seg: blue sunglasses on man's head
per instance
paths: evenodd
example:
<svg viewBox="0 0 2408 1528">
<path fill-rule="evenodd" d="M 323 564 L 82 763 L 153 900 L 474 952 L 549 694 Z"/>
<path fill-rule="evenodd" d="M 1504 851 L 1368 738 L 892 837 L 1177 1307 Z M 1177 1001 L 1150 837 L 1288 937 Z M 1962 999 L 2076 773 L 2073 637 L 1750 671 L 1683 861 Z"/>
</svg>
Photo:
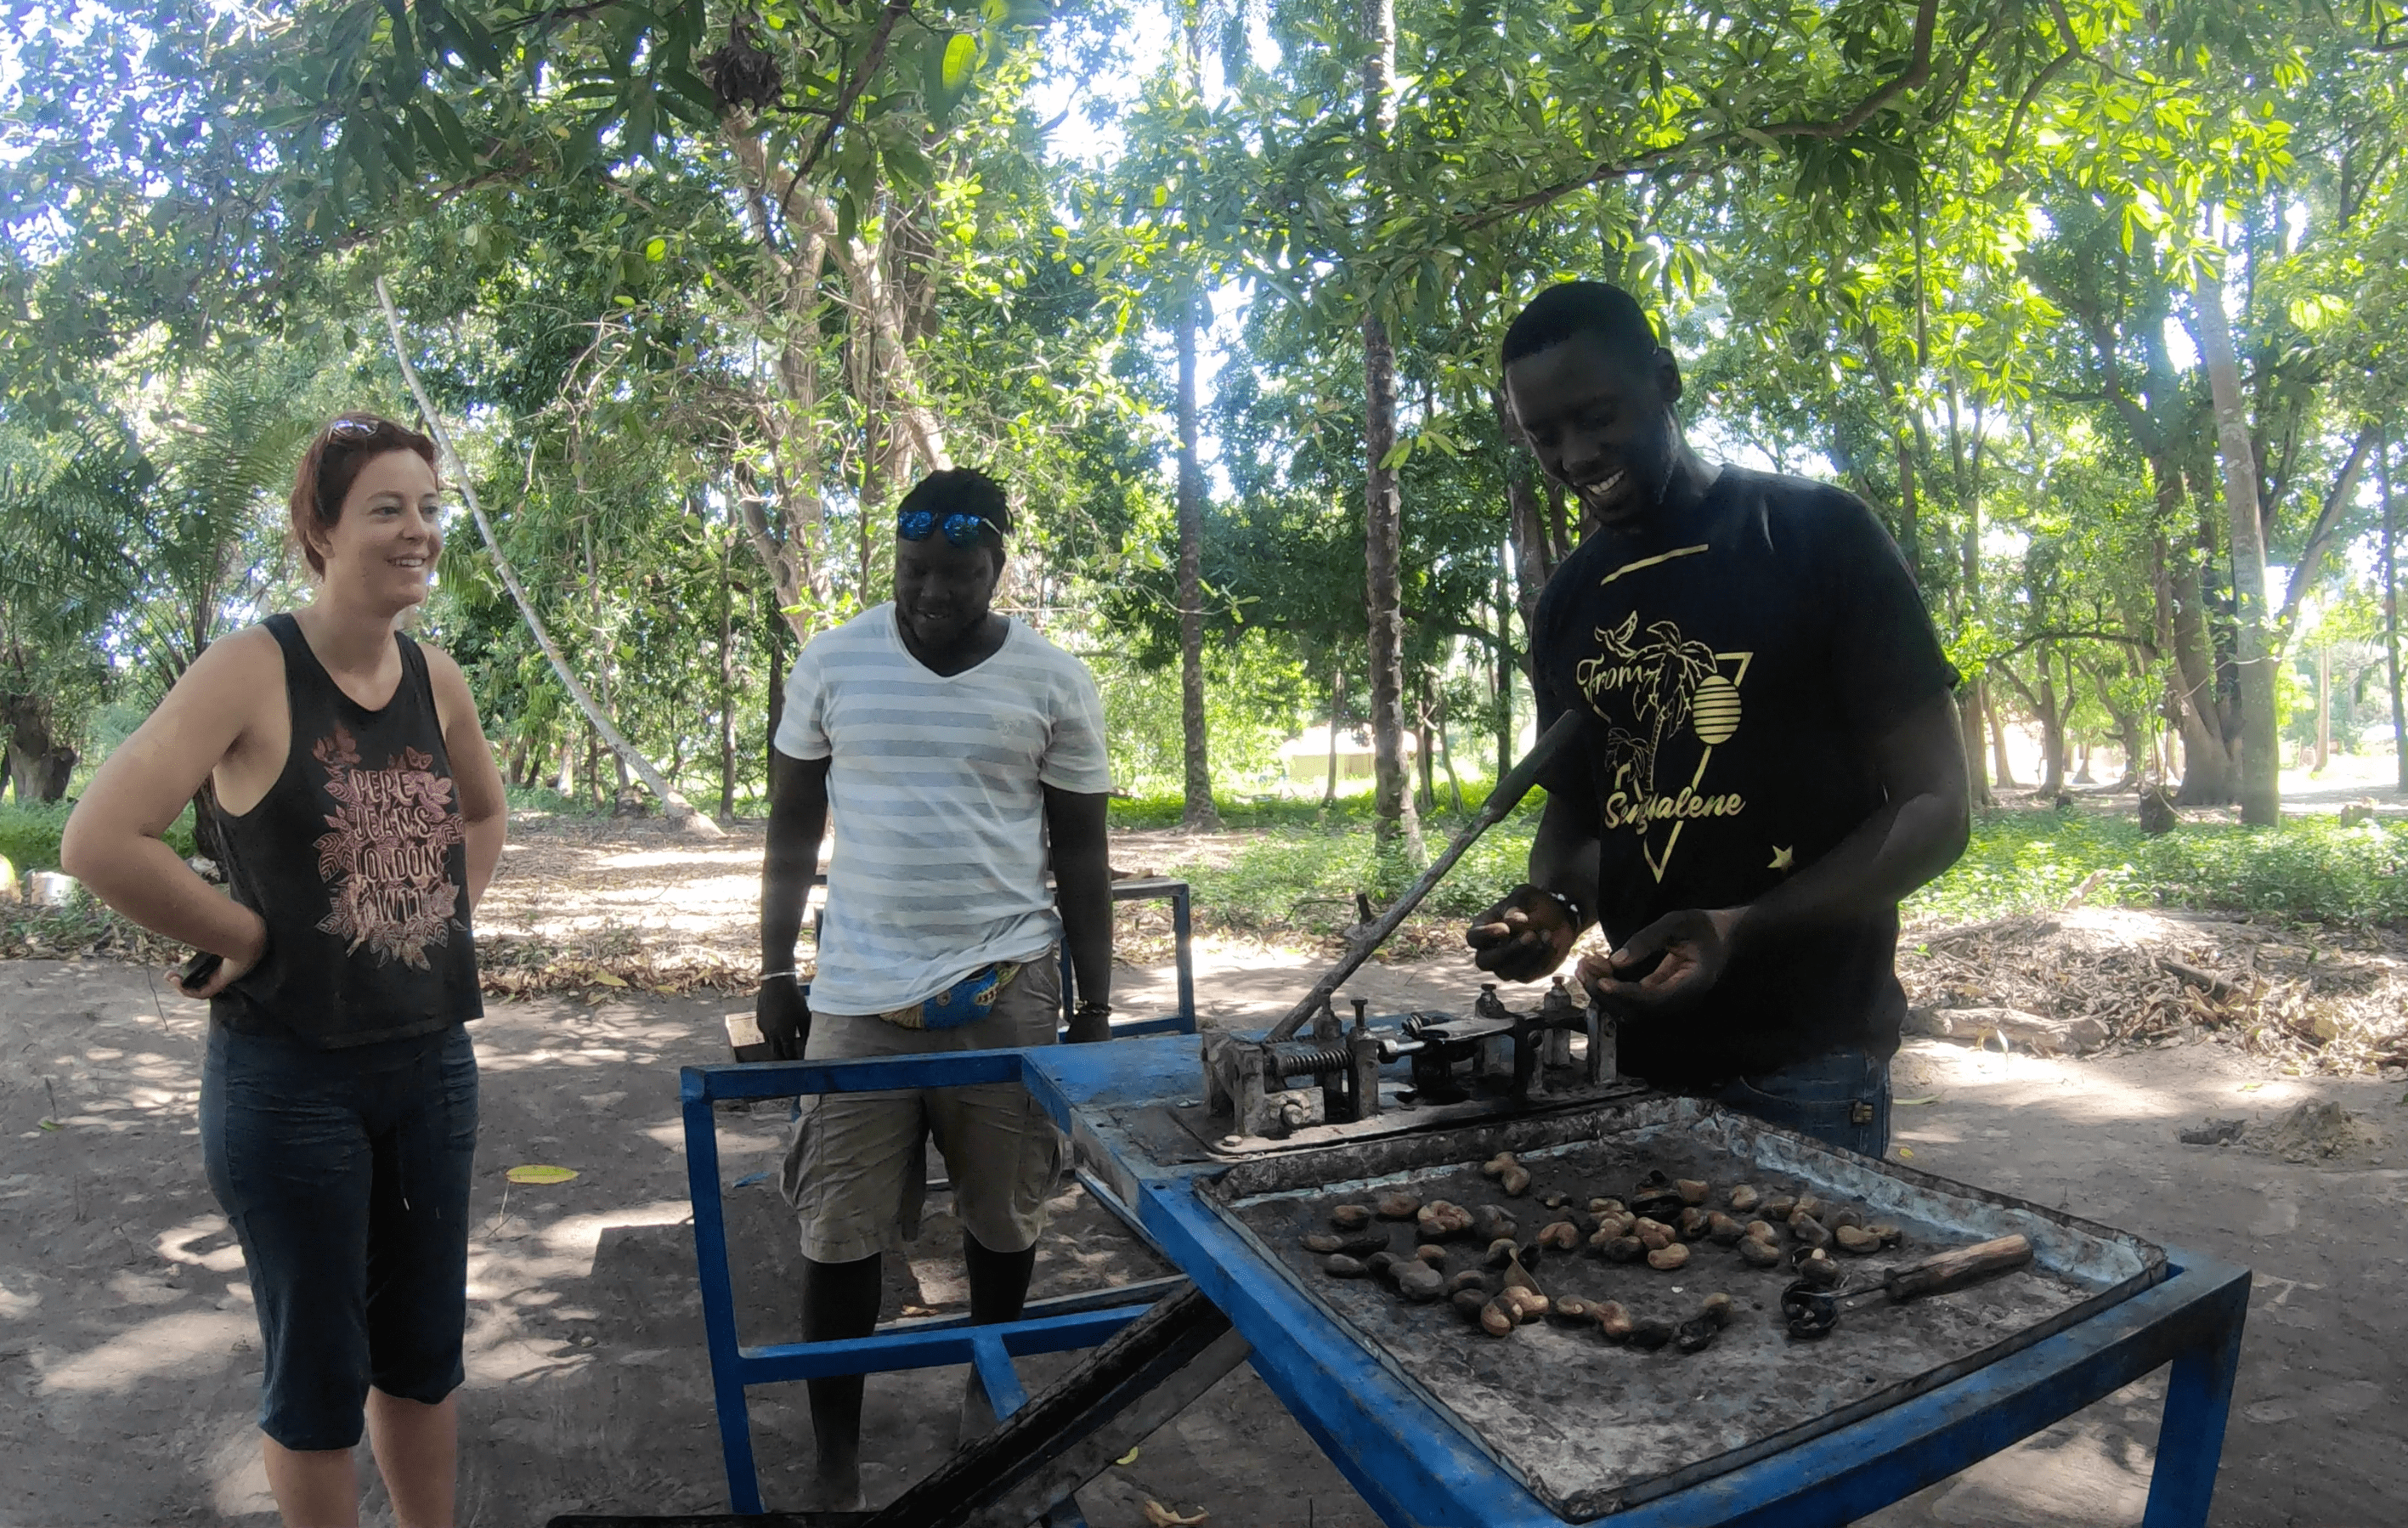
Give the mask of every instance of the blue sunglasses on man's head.
<svg viewBox="0 0 2408 1528">
<path fill-rule="evenodd" d="M 1004 535 L 1003 528 L 983 516 L 964 512 L 953 512 L 939 517 L 933 510 L 898 511 L 896 522 L 898 534 L 906 541 L 924 541 L 939 527 L 946 541 L 955 547 L 968 547 L 977 543 L 982 526 L 993 528 L 1000 540 Z"/>
</svg>

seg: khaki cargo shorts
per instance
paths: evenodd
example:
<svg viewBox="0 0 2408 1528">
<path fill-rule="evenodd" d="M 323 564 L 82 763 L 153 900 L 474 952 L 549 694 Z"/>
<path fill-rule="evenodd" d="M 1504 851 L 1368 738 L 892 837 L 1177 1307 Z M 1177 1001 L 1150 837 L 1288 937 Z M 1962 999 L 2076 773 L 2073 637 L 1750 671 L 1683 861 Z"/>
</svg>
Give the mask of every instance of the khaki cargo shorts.
<svg viewBox="0 0 2408 1528">
<path fill-rule="evenodd" d="M 782 1167 L 781 1188 L 799 1218 L 802 1253 L 817 1262 L 846 1262 L 897 1249 L 918 1233 L 926 1181 L 925 1141 L 933 1134 L 953 1185 L 956 1215 L 982 1247 L 1002 1254 L 1032 1247 L 1044 1227 L 1046 1201 L 1056 1191 L 1064 1156 L 1057 1129 L 1019 1081 L 941 1088 L 805 1096 Z M 1050 951 L 1022 967 L 983 1018 L 947 1031 L 910 1030 L 874 1016 L 813 1013 L 805 1060 L 817 1060 L 1048 1045 L 1055 1044 L 1061 1002 L 1057 954 Z"/>
</svg>

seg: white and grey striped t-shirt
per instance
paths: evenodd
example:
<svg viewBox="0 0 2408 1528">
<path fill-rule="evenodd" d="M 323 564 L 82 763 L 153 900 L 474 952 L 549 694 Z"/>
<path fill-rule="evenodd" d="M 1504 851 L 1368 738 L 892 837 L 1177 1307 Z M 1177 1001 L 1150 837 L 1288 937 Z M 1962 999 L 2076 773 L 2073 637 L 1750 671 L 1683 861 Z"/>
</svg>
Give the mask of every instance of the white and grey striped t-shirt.
<svg viewBox="0 0 2408 1528">
<path fill-rule="evenodd" d="M 1085 665 L 1015 620 L 997 653 L 957 676 L 934 675 L 905 649 L 889 602 L 808 641 L 789 676 L 776 749 L 796 759 L 832 758 L 828 785 L 833 834 L 826 908 L 809 1001 L 817 1012 L 872 1015 L 919 1003 L 994 960 L 1027 960 L 1044 954 L 1059 937 L 1060 921 L 1046 878 L 1048 857 L 1040 784 L 1071 793 L 1104 794 L 1111 788 L 1100 699 Z"/>
</svg>

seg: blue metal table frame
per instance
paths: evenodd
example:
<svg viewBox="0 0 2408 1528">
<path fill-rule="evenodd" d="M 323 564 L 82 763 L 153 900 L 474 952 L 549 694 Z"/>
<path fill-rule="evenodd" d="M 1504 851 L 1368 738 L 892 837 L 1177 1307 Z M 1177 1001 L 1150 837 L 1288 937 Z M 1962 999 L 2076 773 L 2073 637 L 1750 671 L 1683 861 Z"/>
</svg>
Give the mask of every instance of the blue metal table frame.
<svg viewBox="0 0 2408 1528">
<path fill-rule="evenodd" d="M 2172 1367 L 2144 1528 L 2203 1528 L 2216 1475 L 2248 1299 L 2248 1269 L 2172 1248 L 2169 1279 L 2074 1327 L 1943 1387 L 1765 1460 L 1612 1515 L 1613 1528 L 1837 1527 L 1957 1472 L 2165 1365 Z M 1214 1302 L 1251 1344 L 1255 1370 L 1384 1521 L 1399 1528 L 1534 1528 L 1563 1523 L 1450 1421 L 1398 1379 L 1336 1319 L 1251 1251 L 1193 1188 L 1214 1164 L 1162 1169 L 1116 1154 L 1104 1108 L 1194 1096 L 1199 1069 L 1193 1044 L 1165 1039 L 1026 1053 L 1028 1084 L 1095 1168 L 1121 1211 Z"/>
<path fill-rule="evenodd" d="M 682 1089 L 706 1327 L 733 1508 L 760 1511 L 744 1393 L 749 1384 L 931 1364 L 974 1362 L 1000 1416 L 1023 1398 L 1010 1356 L 1094 1346 L 1143 1311 L 1136 1305 L 1032 1316 L 1015 1323 L 971 1329 L 958 1319 L 888 1329 L 859 1342 L 743 1348 L 735 1330 L 711 1101 L 1023 1079 L 1073 1141 L 1093 1189 L 1197 1285 L 1250 1344 L 1255 1370 L 1384 1522 L 1398 1528 L 1556 1528 L 1563 1522 L 1430 1404 L 1394 1377 L 1340 1322 L 1257 1257 L 1194 1189 L 1217 1163 L 1158 1167 L 1115 1146 L 1108 1110 L 1193 1096 L 1199 1068 L 1193 1041 L 1164 1036 L 1118 1044 L 827 1063 L 767 1063 L 684 1069 Z M 2169 1247 L 2170 1277 L 2087 1320 L 1945 1386 L 1762 1461 L 1612 1515 L 1614 1528 L 1836 1528 L 1961 1470 L 2165 1365 L 2172 1367 L 2143 1528 L 2204 1528 L 2219 1461 L 2252 1277 L 2247 1269 Z"/>
<path fill-rule="evenodd" d="M 1115 1018 L 1111 1025 L 1113 1038 L 1161 1033 L 1194 1034 L 1197 1031 L 1192 949 L 1192 895 L 1187 882 L 1167 876 L 1128 877 L 1111 883 L 1113 902 L 1165 901 L 1171 902 L 1176 979 L 1176 1007 L 1172 1013 L 1150 1017 Z M 1062 1026 L 1066 1032 L 1076 1005 L 1076 982 L 1067 946 L 1060 951 Z M 813 943 L 816 947 L 824 907 L 813 917 Z M 826 877 L 824 872 L 814 877 L 811 886 L 824 891 Z"/>
<path fill-rule="evenodd" d="M 747 1346 L 738 1333 L 727 1245 L 714 1106 L 718 1101 L 781 1099 L 804 1093 L 863 1092 L 1015 1080 L 1025 1076 L 1025 1051 L 994 1050 L 837 1061 L 731 1064 L 681 1069 L 681 1093 L 704 1324 L 732 1511 L 757 1515 L 763 1508 L 751 1438 L 747 1388 L 753 1385 L 963 1363 L 973 1365 L 998 1419 L 1016 1411 L 1028 1398 L 1011 1359 L 1096 1346 L 1150 1308 L 1154 1299 L 1187 1282 L 1178 1277 L 1033 1303 L 1019 1321 L 973 1326 L 966 1316 L 894 1322 L 861 1339 Z M 1056 1513 L 1057 1528 L 1072 1528 L 1072 1520 Z"/>
</svg>

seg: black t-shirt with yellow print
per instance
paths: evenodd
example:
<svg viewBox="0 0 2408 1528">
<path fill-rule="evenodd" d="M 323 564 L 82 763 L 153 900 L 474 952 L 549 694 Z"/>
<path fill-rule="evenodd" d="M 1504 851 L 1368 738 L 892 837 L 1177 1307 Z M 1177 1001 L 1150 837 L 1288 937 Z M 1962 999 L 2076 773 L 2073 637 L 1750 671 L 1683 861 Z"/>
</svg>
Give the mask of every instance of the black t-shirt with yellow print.
<svg viewBox="0 0 2408 1528">
<path fill-rule="evenodd" d="M 1751 902 L 1828 852 L 1883 803 L 1872 746 L 1911 711 L 1956 683 L 1898 547 L 1864 503 L 1839 488 L 1726 466 L 1698 505 L 1670 526 L 1593 532 L 1551 578 L 1539 601 L 1533 644 L 1541 726 L 1575 705 L 1590 716 L 1584 747 L 1552 771 L 1550 790 L 1593 790 L 1600 831 L 1599 920 L 1618 943 L 1666 913 Z M 1895 970 L 1896 908 L 1748 953 L 1697 1008 L 1672 1018 L 1627 1024 L 1620 1038 L 1621 1070 L 1662 1086 L 1691 1085 L 1763 1072 L 1850 1045 L 1893 1054 L 1905 1004 Z"/>
</svg>

